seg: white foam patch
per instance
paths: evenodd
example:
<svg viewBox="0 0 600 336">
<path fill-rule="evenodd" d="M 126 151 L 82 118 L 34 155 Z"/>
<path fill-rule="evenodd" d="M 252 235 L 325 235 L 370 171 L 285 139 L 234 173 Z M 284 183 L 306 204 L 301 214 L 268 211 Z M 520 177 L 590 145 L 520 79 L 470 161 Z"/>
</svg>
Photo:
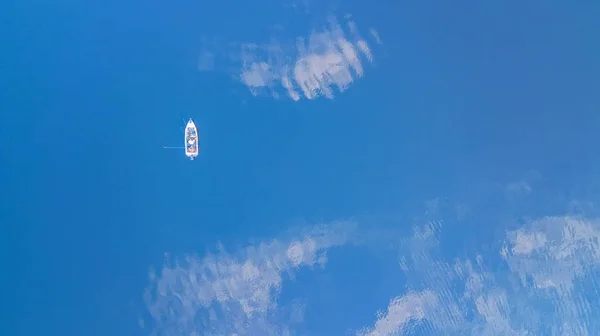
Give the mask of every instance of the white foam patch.
<svg viewBox="0 0 600 336">
<path fill-rule="evenodd" d="M 290 333 L 289 324 L 302 322 L 304 314 L 304 306 L 296 303 L 288 307 L 278 307 L 276 299 L 286 274 L 297 268 L 325 264 L 327 250 L 350 242 L 354 234 L 354 227 L 352 223 L 336 223 L 314 228 L 305 233 L 299 238 L 287 241 L 277 240 L 263 242 L 232 254 L 223 251 L 218 254 L 202 257 L 187 256 L 183 262 L 174 265 L 166 264 L 159 274 L 151 273 L 151 286 L 147 289 L 145 297 L 148 309 L 154 321 L 154 334 L 161 335 L 285 335 Z"/>
<path fill-rule="evenodd" d="M 506 242 L 498 254 L 506 263 L 508 270 L 492 272 L 498 265 L 493 266 L 487 263 L 481 255 L 476 255 L 472 259 L 444 261 L 436 250 L 442 224 L 428 225 L 404 243 L 407 256 L 401 260 L 401 267 L 410 277 L 412 286 L 420 288 L 392 299 L 388 306 L 371 326 L 359 331 L 356 335 L 375 336 L 408 335 L 418 328 L 423 334 L 448 335 L 588 335 L 597 334 L 599 325 L 592 326 L 592 322 L 598 320 L 600 309 L 594 303 L 600 300 L 595 276 L 600 259 L 600 223 L 595 220 L 585 220 L 568 217 L 548 217 L 532 221 L 522 228 L 507 233 Z"/>
<path fill-rule="evenodd" d="M 265 96 L 273 98 L 287 98 L 296 101 L 321 97 L 333 99 L 337 93 L 345 92 L 358 78 L 364 77 L 365 64 L 372 64 L 374 57 L 373 52 L 366 38 L 363 38 L 355 22 L 351 21 L 348 15 L 340 24 L 335 17 L 331 16 L 327 25 L 315 29 L 307 35 L 288 38 L 269 38 L 262 42 L 240 43 L 233 51 L 219 52 L 212 49 L 218 48 L 212 42 L 208 49 L 202 51 L 198 63 L 198 70 L 203 71 L 220 70 L 215 67 L 218 60 L 215 55 L 228 55 L 226 61 L 233 64 L 233 77 L 239 80 L 255 96 Z M 378 44 L 382 44 L 376 29 L 370 28 L 368 36 Z M 286 29 L 278 25 L 280 33 Z M 231 48 L 232 42 L 227 47 Z"/>
<path fill-rule="evenodd" d="M 373 62 L 373 56 L 368 43 L 361 36 L 354 22 L 349 20 L 345 26 L 348 34 L 333 16 L 328 26 L 305 37 L 298 37 L 295 47 L 290 47 L 276 42 L 268 43 L 258 47 L 253 44 L 244 48 L 243 62 L 240 79 L 250 90 L 255 95 L 264 93 L 276 98 L 282 93 L 286 94 L 290 98 L 297 101 L 303 97 L 307 99 L 314 99 L 320 96 L 328 98 L 334 98 L 334 88 L 339 92 L 343 92 L 357 79 L 364 75 L 363 62 Z"/>
</svg>

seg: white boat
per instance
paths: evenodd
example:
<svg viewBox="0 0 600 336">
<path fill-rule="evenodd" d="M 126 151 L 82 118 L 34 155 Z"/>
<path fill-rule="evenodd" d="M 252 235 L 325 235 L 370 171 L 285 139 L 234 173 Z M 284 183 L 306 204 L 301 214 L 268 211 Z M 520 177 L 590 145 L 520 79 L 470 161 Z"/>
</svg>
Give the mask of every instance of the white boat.
<svg viewBox="0 0 600 336">
<path fill-rule="evenodd" d="M 185 128 L 185 152 L 186 156 L 190 158 L 190 160 L 194 160 L 198 156 L 199 150 L 199 138 L 197 128 L 195 124 L 191 118 L 190 118 Z"/>
</svg>

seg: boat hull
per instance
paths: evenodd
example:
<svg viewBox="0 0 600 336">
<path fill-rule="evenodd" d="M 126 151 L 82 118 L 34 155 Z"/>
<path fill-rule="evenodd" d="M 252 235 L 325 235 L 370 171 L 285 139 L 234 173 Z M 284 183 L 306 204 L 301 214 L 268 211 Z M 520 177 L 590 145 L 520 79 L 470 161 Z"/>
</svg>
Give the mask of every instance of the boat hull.
<svg viewBox="0 0 600 336">
<path fill-rule="evenodd" d="M 185 128 L 185 137 L 184 141 L 185 151 L 186 156 L 192 160 L 199 155 L 199 137 L 196 125 L 191 118 L 187 124 Z"/>
</svg>

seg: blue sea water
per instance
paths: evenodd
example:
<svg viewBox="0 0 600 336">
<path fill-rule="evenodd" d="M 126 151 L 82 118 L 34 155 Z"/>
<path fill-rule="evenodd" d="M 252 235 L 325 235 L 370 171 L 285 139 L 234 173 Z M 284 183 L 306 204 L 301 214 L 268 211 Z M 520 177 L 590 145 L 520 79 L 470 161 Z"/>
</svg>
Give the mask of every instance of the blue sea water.
<svg viewBox="0 0 600 336">
<path fill-rule="evenodd" d="M 0 68 L 0 224 L 2 228 L 3 292 L 0 335 L 195 335 L 402 335 L 595 334 L 599 327 L 595 322 L 599 227 L 597 219 L 599 155 L 596 144 L 600 120 L 600 48 L 598 42 L 600 4 L 590 1 L 574 3 L 520 2 L 485 3 L 474 1 L 450 4 L 440 1 L 366 3 L 354 1 L 164 2 L 91 2 L 26 0 L 2 5 Z M 338 88 L 344 68 L 327 49 L 340 43 L 336 23 L 357 51 L 359 39 L 368 43 L 372 62 L 362 55 L 360 75 L 354 67 L 348 87 Z M 284 87 L 280 70 L 297 75 L 304 70 L 331 80 L 333 96 L 327 99 L 324 85 L 316 87 L 313 99 L 296 86 L 297 102 Z M 182 144 L 184 121 L 193 117 L 200 131 L 201 155 L 191 162 L 180 151 L 161 148 Z M 260 72 L 249 72 L 249 64 L 268 66 Z M 378 311 L 390 317 L 377 327 Z M 549 310 L 554 320 L 543 320 Z M 352 22 L 361 33 L 353 35 Z"/>
</svg>

